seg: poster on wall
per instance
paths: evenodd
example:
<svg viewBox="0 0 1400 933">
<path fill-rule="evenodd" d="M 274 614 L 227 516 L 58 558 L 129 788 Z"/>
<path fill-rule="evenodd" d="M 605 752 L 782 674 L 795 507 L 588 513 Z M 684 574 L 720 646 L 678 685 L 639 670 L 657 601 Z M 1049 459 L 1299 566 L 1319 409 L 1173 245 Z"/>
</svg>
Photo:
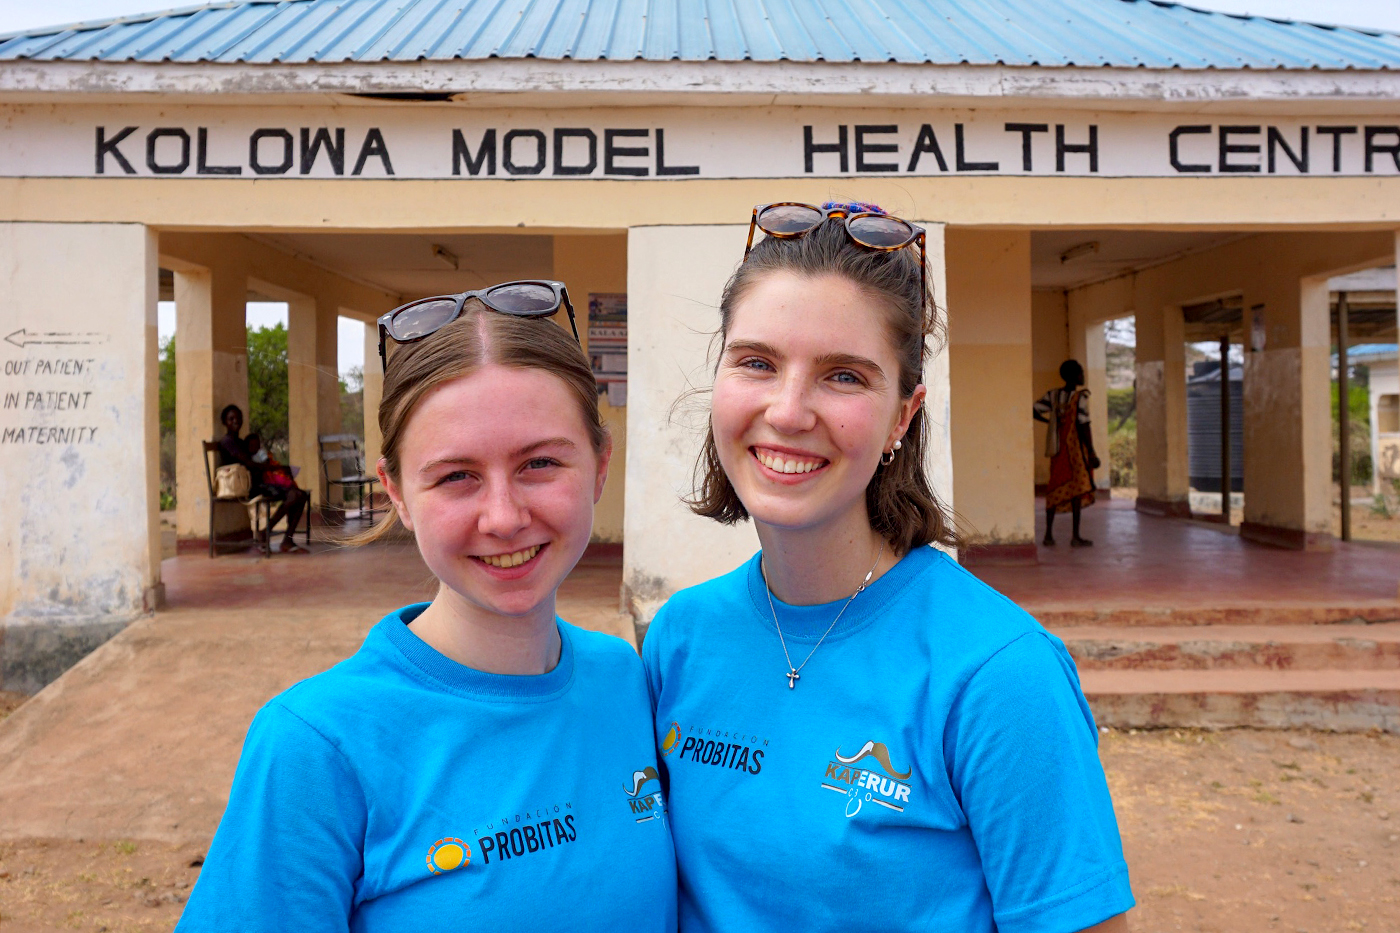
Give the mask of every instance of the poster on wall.
<svg viewBox="0 0 1400 933">
<path fill-rule="evenodd" d="M 606 393 L 607 403 L 613 407 L 625 407 L 627 392 L 627 295 L 618 293 L 594 293 L 589 295 L 588 326 L 588 351 L 591 365 L 601 393 Z"/>
</svg>

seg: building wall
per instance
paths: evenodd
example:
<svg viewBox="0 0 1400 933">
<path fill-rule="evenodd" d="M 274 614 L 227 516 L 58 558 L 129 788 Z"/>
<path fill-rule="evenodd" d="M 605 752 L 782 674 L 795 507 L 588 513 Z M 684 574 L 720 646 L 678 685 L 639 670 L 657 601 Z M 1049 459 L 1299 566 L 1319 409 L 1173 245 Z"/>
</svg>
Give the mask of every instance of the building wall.
<svg viewBox="0 0 1400 933">
<path fill-rule="evenodd" d="M 952 415 L 951 432 L 955 501 L 972 543 L 1002 545 L 1030 544 L 1034 538 L 1033 490 L 1035 462 L 1032 431 L 1027 427 L 1035 397 L 1032 373 L 1032 291 L 1030 285 L 1030 233 L 949 228 L 946 235 Z"/>
<path fill-rule="evenodd" d="M 0 331 L 9 336 L 0 345 L 0 472 L 9 487 L 0 517 L 0 689 L 34 692 L 95 646 L 159 602 L 156 235 L 141 225 L 0 223 Z"/>
</svg>

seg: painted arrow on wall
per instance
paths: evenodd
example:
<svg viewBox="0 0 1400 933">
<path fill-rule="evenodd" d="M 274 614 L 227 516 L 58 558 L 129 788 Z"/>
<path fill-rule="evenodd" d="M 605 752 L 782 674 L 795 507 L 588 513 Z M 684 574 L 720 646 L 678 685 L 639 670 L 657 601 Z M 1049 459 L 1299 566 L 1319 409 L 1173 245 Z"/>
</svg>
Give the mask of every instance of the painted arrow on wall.
<svg viewBox="0 0 1400 933">
<path fill-rule="evenodd" d="M 76 332 L 57 332 L 31 333 L 22 328 L 3 338 L 9 343 L 22 348 L 28 345 L 72 345 L 101 343 L 106 341 L 108 335 L 95 332 L 80 333 Z"/>
</svg>

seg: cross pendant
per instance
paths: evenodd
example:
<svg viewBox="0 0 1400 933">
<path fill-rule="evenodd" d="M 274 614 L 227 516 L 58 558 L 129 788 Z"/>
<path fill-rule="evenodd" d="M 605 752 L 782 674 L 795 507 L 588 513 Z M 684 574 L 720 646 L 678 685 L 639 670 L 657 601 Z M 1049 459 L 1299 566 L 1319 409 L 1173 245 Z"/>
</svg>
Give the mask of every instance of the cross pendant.
<svg viewBox="0 0 1400 933">
<path fill-rule="evenodd" d="M 795 688 L 795 683 L 797 679 L 801 679 L 799 674 L 794 668 L 785 675 L 789 680 L 789 688 L 791 689 Z"/>
</svg>

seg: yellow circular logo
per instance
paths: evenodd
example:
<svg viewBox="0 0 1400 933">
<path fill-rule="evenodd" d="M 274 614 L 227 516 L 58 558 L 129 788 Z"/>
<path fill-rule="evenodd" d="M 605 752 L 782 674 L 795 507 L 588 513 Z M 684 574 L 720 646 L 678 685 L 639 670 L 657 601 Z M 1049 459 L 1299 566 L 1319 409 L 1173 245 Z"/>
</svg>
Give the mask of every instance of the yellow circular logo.
<svg viewBox="0 0 1400 933">
<path fill-rule="evenodd" d="M 470 847 L 465 841 L 457 838 L 448 837 L 439 840 L 431 846 L 426 858 L 427 866 L 431 873 L 438 874 L 454 870 L 464 866 L 469 863 L 471 856 Z"/>
<path fill-rule="evenodd" d="M 663 739 L 661 744 L 661 748 L 663 756 L 667 756 L 674 751 L 680 740 L 679 724 L 673 721 Z"/>
</svg>

